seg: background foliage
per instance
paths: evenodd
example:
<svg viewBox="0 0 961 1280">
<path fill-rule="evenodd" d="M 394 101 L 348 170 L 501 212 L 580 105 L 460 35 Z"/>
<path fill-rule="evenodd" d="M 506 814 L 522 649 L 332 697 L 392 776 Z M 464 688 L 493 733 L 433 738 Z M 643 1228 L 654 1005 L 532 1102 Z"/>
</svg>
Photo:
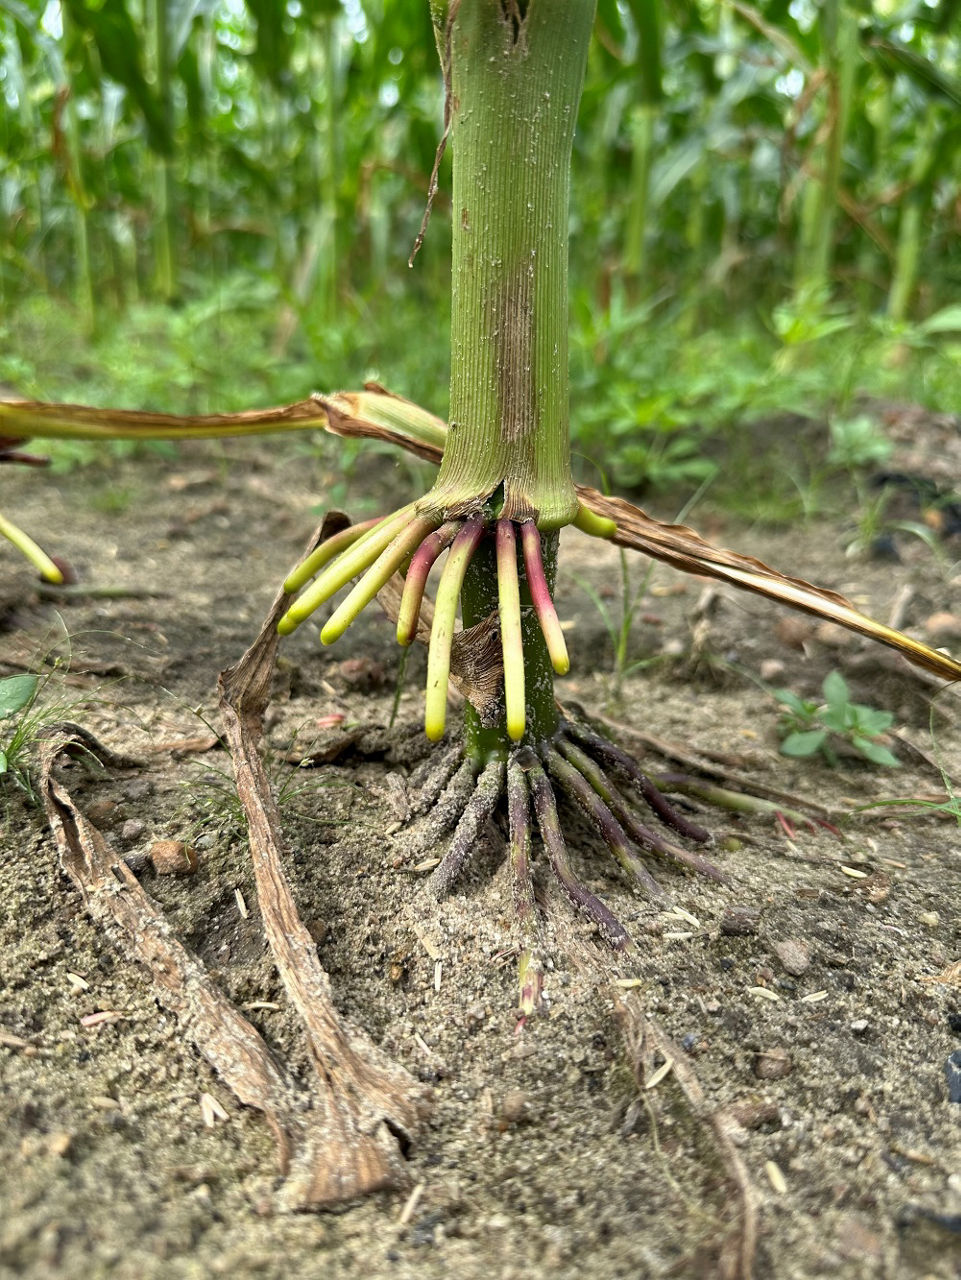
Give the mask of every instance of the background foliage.
<svg viewBox="0 0 961 1280">
<path fill-rule="evenodd" d="M 441 127 L 441 88 L 427 0 L 47 0 L 0 0 L 0 376 L 28 395 L 200 411 L 296 398 L 313 388 L 352 385 L 371 373 L 441 413 L 446 407 L 448 252 L 445 164 L 431 230 L 412 271 L 407 267 Z M 961 388 L 961 7 L 957 0 L 723 0 L 601 0 L 575 150 L 572 262 L 575 437 L 577 444 L 618 488 L 699 482 L 723 459 L 748 467 L 758 452 L 744 424 L 788 413 L 826 422 L 848 450 L 798 462 L 807 486 L 816 468 L 876 460 L 879 445 L 870 425 L 857 433 L 857 394 L 892 395 L 954 409 Z"/>
</svg>

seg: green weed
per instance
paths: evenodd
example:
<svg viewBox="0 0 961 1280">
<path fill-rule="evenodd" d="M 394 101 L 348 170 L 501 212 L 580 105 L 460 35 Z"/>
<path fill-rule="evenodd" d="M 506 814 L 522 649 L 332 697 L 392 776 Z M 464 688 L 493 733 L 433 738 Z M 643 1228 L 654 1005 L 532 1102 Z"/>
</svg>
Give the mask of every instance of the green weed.
<svg viewBox="0 0 961 1280">
<path fill-rule="evenodd" d="M 846 681 L 838 671 L 832 671 L 822 683 L 824 702 L 819 703 L 802 699 L 788 689 L 773 690 L 773 696 L 785 709 L 780 718 L 778 728 L 781 739 L 780 749 L 783 755 L 804 758 L 819 755 L 834 767 L 838 758 L 834 743 L 838 740 L 844 741 L 866 760 L 880 766 L 897 767 L 899 762 L 889 749 L 877 740 L 895 721 L 892 713 L 852 702 Z"/>
</svg>

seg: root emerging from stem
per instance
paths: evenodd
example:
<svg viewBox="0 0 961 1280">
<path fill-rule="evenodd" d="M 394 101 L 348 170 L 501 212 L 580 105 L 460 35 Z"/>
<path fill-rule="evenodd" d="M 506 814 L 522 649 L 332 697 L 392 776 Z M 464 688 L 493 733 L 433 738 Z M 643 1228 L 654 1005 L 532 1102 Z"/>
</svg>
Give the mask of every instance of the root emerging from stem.
<svg viewBox="0 0 961 1280">
<path fill-rule="evenodd" d="M 631 943 L 629 934 L 607 905 L 577 877 L 571 863 L 558 806 L 558 797 L 573 805 L 583 815 L 635 887 L 664 906 L 670 901 L 643 861 L 647 853 L 718 883 L 727 883 L 724 874 L 708 860 L 674 842 L 643 822 L 639 805 L 652 811 L 658 822 L 698 844 L 709 841 L 709 834 L 677 811 L 630 757 L 591 729 L 565 719 L 552 739 L 512 750 L 507 760 L 491 760 L 466 792 L 471 775 L 467 761 L 455 772 L 448 763 L 443 776 L 451 779 L 437 801 L 431 833 L 453 830 L 448 851 L 431 875 L 430 888 L 440 898 L 452 890 L 505 794 L 509 836 L 509 854 L 515 914 L 520 933 L 520 1004 L 525 1015 L 535 1010 L 540 997 L 539 932 L 533 877 L 534 834 L 537 830 L 549 870 L 575 908 L 594 924 L 607 943 L 617 951 Z"/>
<path fill-rule="evenodd" d="M 405 573 L 403 593 L 397 616 L 397 642 L 409 646 L 416 637 L 427 580 L 433 565 L 444 552 L 448 554 L 437 589 L 430 632 L 425 723 L 426 736 L 435 741 L 443 737 L 446 725 L 447 697 L 457 613 L 466 572 L 486 532 L 495 535 L 500 629 L 508 737 L 520 743 L 527 729 L 525 674 L 518 567 L 520 551 L 531 602 L 555 673 L 564 674 L 570 669 L 567 649 L 545 574 L 541 537 L 534 520 L 513 521 L 493 515 L 489 504 L 463 518 L 447 519 L 422 503 L 413 503 L 384 518 L 349 527 L 326 540 L 290 573 L 283 586 L 287 593 L 300 592 L 277 624 L 280 634 L 291 633 L 352 580 L 357 582 L 323 627 L 319 636 L 325 645 L 336 641 L 397 572 Z"/>
</svg>

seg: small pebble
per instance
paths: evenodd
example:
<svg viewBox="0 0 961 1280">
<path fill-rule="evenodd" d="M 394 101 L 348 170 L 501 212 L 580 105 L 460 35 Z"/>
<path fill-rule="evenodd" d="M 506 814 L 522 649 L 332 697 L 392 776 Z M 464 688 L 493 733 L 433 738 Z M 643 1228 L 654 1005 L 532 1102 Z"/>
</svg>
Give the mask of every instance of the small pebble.
<svg viewBox="0 0 961 1280">
<path fill-rule="evenodd" d="M 949 1055 L 946 1062 L 945 1069 L 949 1101 L 953 1103 L 961 1103 L 961 1049 Z"/>
<path fill-rule="evenodd" d="M 145 873 L 150 865 L 150 859 L 146 853 L 142 851 L 136 851 L 125 855 L 124 862 L 131 872 L 135 875 L 141 875 Z"/>
<path fill-rule="evenodd" d="M 324 943 L 328 934 L 328 923 L 324 920 L 319 918 L 309 919 L 306 925 L 308 932 L 313 940 L 318 946 Z"/>
<path fill-rule="evenodd" d="M 762 1099 L 750 1098 L 734 1103 L 728 1108 L 728 1112 L 735 1121 L 745 1129 L 755 1130 L 766 1124 L 773 1124 L 779 1120 L 779 1111 L 777 1105 L 772 1101 Z"/>
<path fill-rule="evenodd" d="M 760 664 L 759 672 L 762 680 L 766 682 L 772 682 L 779 679 L 784 675 L 786 668 L 784 663 L 778 659 L 767 659 Z"/>
<path fill-rule="evenodd" d="M 760 910 L 752 906 L 736 904 L 729 907 L 725 912 L 720 924 L 720 930 L 722 934 L 730 936 L 751 936 L 757 933 L 761 915 Z"/>
<path fill-rule="evenodd" d="M 961 638 L 961 617 L 946 611 L 939 611 L 929 616 L 924 623 L 924 628 L 929 638 L 937 643 L 943 643 Z"/>
<path fill-rule="evenodd" d="M 125 821 L 122 826 L 120 835 L 122 840 L 128 843 L 132 843 L 139 839 L 143 834 L 146 828 L 146 824 L 143 820 L 136 818 L 130 818 Z"/>
<path fill-rule="evenodd" d="M 105 826 L 110 825 L 118 818 L 118 806 L 117 801 L 109 799 L 93 801 L 86 809 L 86 817 L 96 826 Z"/>
<path fill-rule="evenodd" d="M 154 870 L 158 875 L 192 874 L 197 870 L 198 858 L 196 850 L 191 846 L 181 841 L 171 840 L 158 840 L 149 847 L 148 855 Z"/>
<path fill-rule="evenodd" d="M 869 1025 L 868 1020 L 863 1018 L 855 1020 L 850 1023 L 850 1029 L 853 1034 L 858 1035 L 863 1035 L 867 1030 Z"/>
<path fill-rule="evenodd" d="M 793 1063 L 791 1057 L 785 1050 L 778 1048 L 764 1050 L 756 1056 L 753 1066 L 754 1075 L 760 1079 L 780 1079 L 790 1074 L 793 1068 Z"/>
<path fill-rule="evenodd" d="M 776 943 L 773 948 L 774 953 L 787 973 L 794 976 L 800 976 L 809 968 L 811 961 L 811 947 L 805 940 L 790 938 Z"/>
<path fill-rule="evenodd" d="M 802 650 L 806 642 L 812 637 L 814 630 L 813 623 L 789 615 L 778 620 L 774 628 L 775 635 L 781 644 L 793 649 Z"/>
<path fill-rule="evenodd" d="M 928 928 L 937 928 L 940 923 L 940 916 L 938 912 L 932 911 L 926 911 L 919 914 L 919 921 Z"/>
<path fill-rule="evenodd" d="M 529 1110 L 528 1098 L 525 1092 L 519 1089 L 510 1089 L 504 1095 L 499 1106 L 498 1126 L 502 1131 L 519 1123 L 527 1117 Z"/>
</svg>

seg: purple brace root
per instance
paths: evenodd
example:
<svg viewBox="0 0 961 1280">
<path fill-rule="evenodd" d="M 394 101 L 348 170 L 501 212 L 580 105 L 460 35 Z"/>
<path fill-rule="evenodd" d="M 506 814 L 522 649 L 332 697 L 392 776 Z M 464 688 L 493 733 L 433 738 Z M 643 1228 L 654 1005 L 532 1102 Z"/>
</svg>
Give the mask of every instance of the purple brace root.
<svg viewBox="0 0 961 1280">
<path fill-rule="evenodd" d="M 566 760 L 553 748 L 548 747 L 542 754 L 550 773 L 595 827 L 620 865 L 653 898 L 664 902 L 665 895 L 632 847 L 631 842 L 618 819 L 589 781 L 574 765 Z"/>
<path fill-rule="evenodd" d="M 626 801 L 602 771 L 600 767 L 574 744 L 562 737 L 558 741 L 559 750 L 577 776 L 581 777 L 605 803 L 632 839 L 644 848 L 664 858 L 681 864 L 697 874 L 720 883 L 727 883 L 727 879 L 720 870 L 707 860 L 667 840 L 640 822 Z"/>
<path fill-rule="evenodd" d="M 410 645 L 415 637 L 426 584 L 432 566 L 443 551 L 449 546 L 460 527 L 459 522 L 449 521 L 427 536 L 413 554 L 405 579 L 405 584 L 397 622 L 397 641 L 402 645 Z"/>
<path fill-rule="evenodd" d="M 510 758 L 507 768 L 507 794 L 510 838 L 510 857 L 515 907 L 519 922 L 523 927 L 536 919 L 536 912 L 531 867 L 531 851 L 532 837 L 529 788 L 522 766 L 514 756 Z"/>
<path fill-rule="evenodd" d="M 566 644 L 544 571 L 540 534 L 533 520 L 526 520 L 520 524 L 521 539 L 528 587 L 554 669 L 557 674 L 566 674 L 570 667 Z"/>
<path fill-rule="evenodd" d="M 631 940 L 625 929 L 602 901 L 589 891 L 575 876 L 568 860 L 566 845 L 559 822 L 556 804 L 551 784 L 540 764 L 532 762 L 527 768 L 539 829 L 553 871 L 573 904 L 597 925 L 603 935 L 614 949 L 623 949 Z"/>
<path fill-rule="evenodd" d="M 430 887 L 439 899 L 449 893 L 469 856 L 475 849 L 485 826 L 496 807 L 501 791 L 504 774 L 504 762 L 496 759 L 490 762 L 479 776 L 476 786 L 459 819 L 447 852 L 430 877 Z"/>
<path fill-rule="evenodd" d="M 653 812 L 666 824 L 685 837 L 700 843 L 710 842 L 710 833 L 682 816 L 638 767 L 633 759 L 614 744 L 580 724 L 565 720 L 561 726 L 562 732 L 582 745 L 599 760 L 610 764 L 626 773 Z"/>
</svg>

